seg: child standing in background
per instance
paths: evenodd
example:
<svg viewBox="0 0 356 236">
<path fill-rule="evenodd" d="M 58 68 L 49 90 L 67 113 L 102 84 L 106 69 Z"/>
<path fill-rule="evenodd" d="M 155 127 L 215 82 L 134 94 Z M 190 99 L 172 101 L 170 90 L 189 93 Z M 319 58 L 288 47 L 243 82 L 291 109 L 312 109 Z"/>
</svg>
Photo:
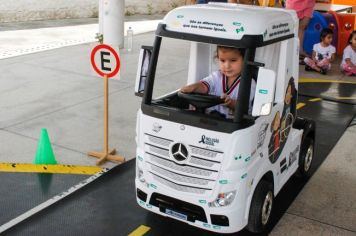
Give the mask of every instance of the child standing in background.
<svg viewBox="0 0 356 236">
<path fill-rule="evenodd" d="M 303 47 L 304 43 L 304 34 L 305 30 L 307 27 L 313 14 L 313 10 L 316 2 L 315 0 L 286 0 L 285 6 L 287 10 L 288 9 L 295 10 L 299 19 L 298 38 L 299 38 L 300 50 L 300 65 L 303 60 L 308 54 L 304 51 Z"/>
<path fill-rule="evenodd" d="M 348 42 L 349 45 L 344 49 L 342 62 L 341 65 L 341 69 L 345 74 L 350 76 L 355 75 L 356 75 L 356 30 L 354 30 L 350 35 Z"/>
<path fill-rule="evenodd" d="M 313 49 L 312 58 L 308 57 L 305 58 L 304 61 L 306 65 L 304 70 L 309 71 L 314 70 L 321 73 L 322 74 L 326 74 L 328 70 L 330 70 L 331 66 L 331 62 L 335 60 L 335 55 L 336 51 L 335 47 L 331 45 L 332 40 L 333 36 L 333 32 L 330 28 L 326 28 L 321 31 L 320 39 L 320 43 L 314 44 Z"/>
</svg>

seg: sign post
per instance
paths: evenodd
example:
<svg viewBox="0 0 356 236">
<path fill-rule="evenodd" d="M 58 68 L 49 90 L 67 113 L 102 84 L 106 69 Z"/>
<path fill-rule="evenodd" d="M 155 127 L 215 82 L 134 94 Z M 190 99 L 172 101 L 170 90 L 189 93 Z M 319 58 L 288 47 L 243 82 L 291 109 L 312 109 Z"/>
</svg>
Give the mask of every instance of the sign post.
<svg viewBox="0 0 356 236">
<path fill-rule="evenodd" d="M 120 60 L 118 55 L 114 49 L 108 45 L 100 44 L 93 49 L 91 53 L 91 63 L 94 69 L 98 74 L 104 78 L 104 143 L 103 152 L 89 151 L 87 155 L 98 158 L 97 165 L 101 164 L 107 160 L 120 162 L 124 162 L 125 158 L 119 155 L 115 155 L 116 151 L 115 149 L 109 150 L 109 104 L 108 94 L 109 86 L 109 78 L 115 76 L 118 72 L 120 68 Z M 116 64 L 113 69 L 107 64 L 110 64 L 112 60 L 111 59 L 112 55 L 114 57 L 113 60 Z M 100 55 L 99 60 L 95 59 L 98 52 Z M 100 63 L 100 70 L 96 64 L 98 60 Z"/>
</svg>

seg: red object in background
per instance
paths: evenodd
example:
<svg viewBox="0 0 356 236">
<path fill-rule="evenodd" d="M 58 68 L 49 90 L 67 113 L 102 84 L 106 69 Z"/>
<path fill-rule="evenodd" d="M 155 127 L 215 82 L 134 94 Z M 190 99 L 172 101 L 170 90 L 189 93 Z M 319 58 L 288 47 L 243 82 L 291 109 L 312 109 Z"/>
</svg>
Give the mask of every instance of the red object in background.
<svg viewBox="0 0 356 236">
<path fill-rule="evenodd" d="M 343 53 L 344 48 L 348 45 L 348 41 L 349 36 L 354 29 L 356 29 L 356 13 L 335 13 L 337 17 L 338 26 L 338 30 L 339 30 L 338 34 L 337 53 L 338 55 L 342 55 Z"/>
</svg>

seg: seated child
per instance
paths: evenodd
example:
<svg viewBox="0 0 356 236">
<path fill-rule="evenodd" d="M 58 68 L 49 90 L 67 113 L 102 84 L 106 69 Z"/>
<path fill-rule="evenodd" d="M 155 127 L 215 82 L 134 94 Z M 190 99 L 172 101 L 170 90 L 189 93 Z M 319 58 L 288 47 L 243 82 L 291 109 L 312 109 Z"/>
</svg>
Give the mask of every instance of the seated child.
<svg viewBox="0 0 356 236">
<path fill-rule="evenodd" d="M 333 36 L 333 32 L 330 28 L 326 28 L 321 31 L 320 39 L 320 43 L 315 44 L 313 47 L 312 57 L 305 57 L 304 61 L 306 65 L 304 70 L 309 71 L 314 70 L 321 73 L 322 74 L 326 74 L 328 70 L 330 70 L 331 66 L 331 62 L 335 60 L 335 54 L 336 50 L 334 46 L 331 45 L 332 40 Z"/>
<path fill-rule="evenodd" d="M 224 100 L 224 104 L 218 105 L 213 107 L 208 110 L 212 111 L 215 110 L 222 114 L 227 118 L 233 118 L 233 113 L 237 100 L 238 95 L 241 72 L 243 63 L 244 51 L 243 49 L 221 46 L 217 46 L 216 58 L 218 59 L 219 71 L 215 71 L 207 77 L 196 83 L 182 87 L 180 92 L 186 93 L 190 93 L 194 92 L 206 94 L 206 93 L 217 96 L 221 96 Z M 252 79 L 251 83 L 250 98 L 250 112 L 252 108 L 252 102 L 255 94 L 256 82 Z"/>
<path fill-rule="evenodd" d="M 341 65 L 341 69 L 345 74 L 350 76 L 352 75 L 356 75 L 356 30 L 354 30 L 350 35 L 348 42 L 349 45 L 344 49 L 342 62 Z"/>
</svg>

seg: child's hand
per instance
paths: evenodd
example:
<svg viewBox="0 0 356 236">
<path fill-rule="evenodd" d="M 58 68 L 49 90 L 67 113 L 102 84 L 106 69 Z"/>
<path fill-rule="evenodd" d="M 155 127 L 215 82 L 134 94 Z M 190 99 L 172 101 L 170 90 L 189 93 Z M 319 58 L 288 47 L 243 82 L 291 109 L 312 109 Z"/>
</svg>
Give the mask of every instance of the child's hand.
<svg viewBox="0 0 356 236">
<path fill-rule="evenodd" d="M 183 93 L 193 93 L 193 92 L 205 94 L 208 93 L 208 89 L 206 85 L 205 86 L 202 82 L 198 82 L 196 83 L 184 86 L 179 90 Z"/>
<path fill-rule="evenodd" d="M 228 95 L 224 94 L 223 94 L 221 98 L 224 99 L 224 105 L 225 105 L 229 108 L 234 111 L 236 103 L 236 100 L 230 98 Z"/>
<path fill-rule="evenodd" d="M 192 93 L 194 90 L 192 86 L 190 85 L 188 85 L 183 87 L 179 90 L 183 93 Z"/>
</svg>

